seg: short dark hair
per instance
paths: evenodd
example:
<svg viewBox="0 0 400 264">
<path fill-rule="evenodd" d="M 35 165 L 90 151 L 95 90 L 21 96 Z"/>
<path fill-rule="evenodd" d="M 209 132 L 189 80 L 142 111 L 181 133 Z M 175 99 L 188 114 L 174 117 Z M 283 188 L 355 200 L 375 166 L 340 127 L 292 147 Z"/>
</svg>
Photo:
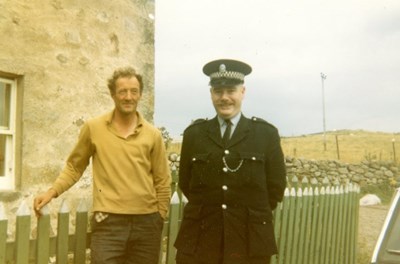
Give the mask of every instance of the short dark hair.
<svg viewBox="0 0 400 264">
<path fill-rule="evenodd" d="M 115 70 L 111 78 L 108 79 L 108 87 L 111 95 L 115 94 L 116 85 L 116 81 L 120 78 L 130 78 L 134 77 L 138 80 L 140 87 L 140 92 L 142 95 L 143 87 L 143 83 L 142 76 L 136 72 L 136 70 L 132 67 L 122 67 L 124 68 L 119 68 Z"/>
</svg>

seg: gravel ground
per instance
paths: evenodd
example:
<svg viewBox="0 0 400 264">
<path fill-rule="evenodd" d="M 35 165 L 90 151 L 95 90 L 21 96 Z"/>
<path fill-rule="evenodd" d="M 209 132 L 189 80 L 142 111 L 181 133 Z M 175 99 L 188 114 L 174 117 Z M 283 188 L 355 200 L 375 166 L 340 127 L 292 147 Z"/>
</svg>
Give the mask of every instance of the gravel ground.
<svg viewBox="0 0 400 264">
<path fill-rule="evenodd" d="M 359 227 L 358 234 L 359 232 L 358 240 L 359 250 L 358 254 L 359 264 L 367 264 L 370 260 L 378 238 L 389 208 L 389 205 L 376 205 L 372 206 L 364 206 L 360 207 L 359 214 Z"/>
</svg>

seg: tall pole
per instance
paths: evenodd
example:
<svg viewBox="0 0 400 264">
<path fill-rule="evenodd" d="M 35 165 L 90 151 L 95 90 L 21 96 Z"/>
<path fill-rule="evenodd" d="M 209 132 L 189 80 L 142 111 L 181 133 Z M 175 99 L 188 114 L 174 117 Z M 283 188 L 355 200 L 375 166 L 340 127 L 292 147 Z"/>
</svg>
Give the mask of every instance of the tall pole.
<svg viewBox="0 0 400 264">
<path fill-rule="evenodd" d="M 324 85 L 324 81 L 326 78 L 328 76 L 321 72 L 320 75 L 321 75 L 322 87 L 322 99 L 323 123 L 323 139 L 324 151 L 328 150 L 327 149 L 326 144 L 326 129 L 325 112 L 325 98 Z"/>
<path fill-rule="evenodd" d="M 340 152 L 339 147 L 338 136 L 339 135 L 335 134 L 336 147 L 337 155 L 337 159 L 340 160 Z"/>
</svg>

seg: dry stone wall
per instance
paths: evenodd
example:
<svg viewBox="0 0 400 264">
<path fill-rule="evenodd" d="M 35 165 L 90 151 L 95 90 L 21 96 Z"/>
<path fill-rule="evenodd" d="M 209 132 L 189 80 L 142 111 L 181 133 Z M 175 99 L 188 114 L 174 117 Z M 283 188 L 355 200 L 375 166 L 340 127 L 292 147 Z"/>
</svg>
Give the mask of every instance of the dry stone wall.
<svg viewBox="0 0 400 264">
<path fill-rule="evenodd" d="M 314 178 L 320 183 L 326 178 L 331 184 L 344 184 L 350 182 L 356 183 L 362 186 L 370 184 L 389 184 L 393 186 L 398 186 L 400 183 L 400 173 L 399 166 L 393 163 L 385 162 L 366 161 L 358 164 L 352 164 L 344 163 L 334 160 L 313 160 L 299 159 L 288 157 L 286 157 L 286 163 L 288 178 L 290 179 L 295 176 L 300 180 L 301 180 L 305 177 L 310 180 Z"/>
</svg>

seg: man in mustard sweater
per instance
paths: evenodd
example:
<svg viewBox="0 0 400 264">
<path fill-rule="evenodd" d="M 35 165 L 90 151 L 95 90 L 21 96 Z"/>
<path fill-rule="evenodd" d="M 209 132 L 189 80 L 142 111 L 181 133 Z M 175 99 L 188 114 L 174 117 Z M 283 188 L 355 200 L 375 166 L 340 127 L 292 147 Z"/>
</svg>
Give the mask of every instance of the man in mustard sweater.
<svg viewBox="0 0 400 264">
<path fill-rule="evenodd" d="M 77 182 L 92 159 L 93 173 L 93 212 L 91 246 L 91 263 L 95 264 L 104 263 L 135 263 L 154 264 L 158 263 L 163 223 L 169 207 L 171 178 L 162 137 L 160 131 L 145 120 L 137 109 L 143 90 L 143 84 L 142 77 L 131 67 L 116 70 L 113 75 L 108 81 L 108 87 L 115 105 L 114 111 L 88 121 L 82 127 L 78 141 L 71 153 L 64 168 L 49 190 L 37 196 L 34 200 L 34 207 L 36 214 L 40 217 L 40 209 L 54 198 L 59 196 Z"/>
</svg>

